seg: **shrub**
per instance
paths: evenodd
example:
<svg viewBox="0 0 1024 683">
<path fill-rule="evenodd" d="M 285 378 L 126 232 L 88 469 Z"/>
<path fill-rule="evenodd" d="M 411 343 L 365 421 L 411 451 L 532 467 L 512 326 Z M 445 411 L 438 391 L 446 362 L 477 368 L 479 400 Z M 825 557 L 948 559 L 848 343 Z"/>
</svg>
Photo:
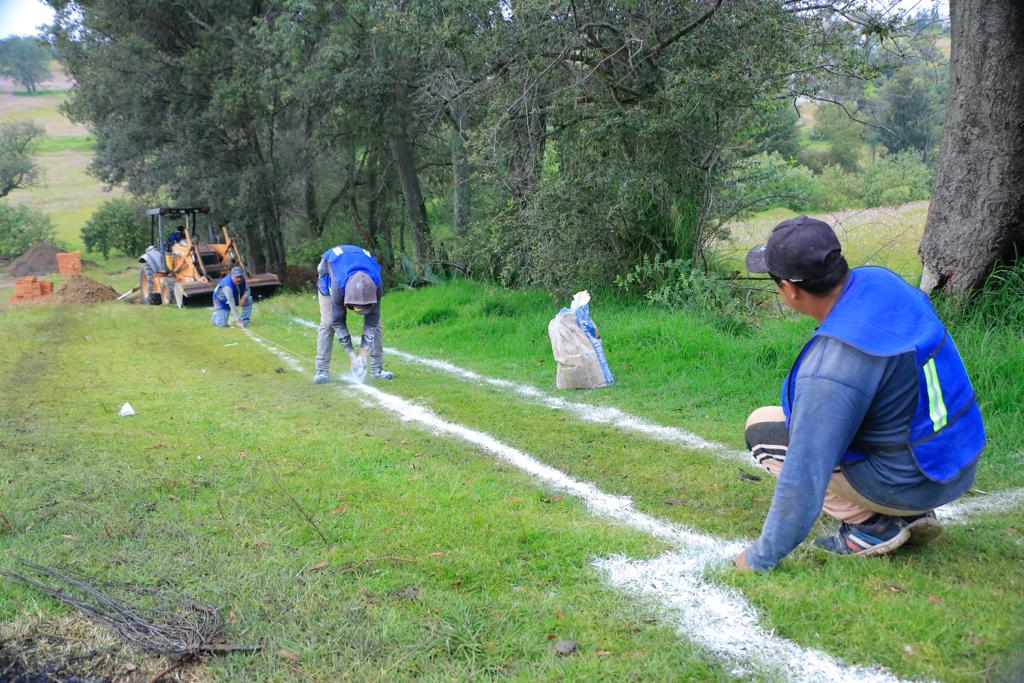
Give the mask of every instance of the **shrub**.
<svg viewBox="0 0 1024 683">
<path fill-rule="evenodd" d="M 615 278 L 615 285 L 626 294 L 642 297 L 654 305 L 674 310 L 687 309 L 708 315 L 716 326 L 724 332 L 735 335 L 748 335 L 753 328 L 743 304 L 721 277 L 696 267 L 690 260 L 665 260 L 657 256 L 651 257 L 645 256 L 632 270 Z"/>
<path fill-rule="evenodd" d="M 111 250 L 115 249 L 129 256 L 135 256 L 141 253 L 150 242 L 150 226 L 145 214 L 146 205 L 137 200 L 117 198 L 107 201 L 97 209 L 81 230 L 81 235 L 87 251 L 99 252 L 107 259 Z"/>
<path fill-rule="evenodd" d="M 0 256 L 11 258 L 19 256 L 26 251 L 32 244 L 39 242 L 54 243 L 54 227 L 48 215 L 21 205 L 14 206 L 0 202 Z"/>
<path fill-rule="evenodd" d="M 861 195 L 858 189 L 862 182 L 860 177 L 856 174 L 851 173 L 836 165 L 829 165 L 824 168 L 816 179 L 817 187 L 823 208 L 831 211 L 855 207 L 862 203 Z"/>
<path fill-rule="evenodd" d="M 731 179 L 727 181 L 726 200 L 738 206 L 747 206 L 750 211 L 757 211 L 772 207 L 784 207 L 795 211 L 816 210 L 821 208 L 824 199 L 814 175 L 810 169 L 782 158 L 778 153 L 760 154 L 741 161 L 733 171 Z"/>
<path fill-rule="evenodd" d="M 476 241 L 474 259 L 508 286 L 540 286 L 558 300 L 566 299 L 575 292 L 607 281 L 619 268 L 615 245 L 616 228 L 609 201 L 613 197 L 609 188 L 593 179 L 554 179 L 544 184 L 521 205 L 512 205 L 484 223 L 485 237 Z"/>
<path fill-rule="evenodd" d="M 929 198 L 933 175 L 931 170 L 925 165 L 919 153 L 915 151 L 905 151 L 882 157 L 866 168 L 862 175 L 862 199 L 865 205 L 871 207 L 906 203 Z"/>
</svg>

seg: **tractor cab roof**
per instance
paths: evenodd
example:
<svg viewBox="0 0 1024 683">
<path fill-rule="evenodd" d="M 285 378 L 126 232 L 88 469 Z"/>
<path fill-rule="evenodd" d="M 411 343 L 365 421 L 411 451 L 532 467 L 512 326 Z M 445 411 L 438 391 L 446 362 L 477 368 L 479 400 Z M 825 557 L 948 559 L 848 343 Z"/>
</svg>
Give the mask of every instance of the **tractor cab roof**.
<svg viewBox="0 0 1024 683">
<path fill-rule="evenodd" d="M 168 215 L 176 215 L 197 214 L 201 213 L 206 214 L 210 213 L 209 207 L 178 208 L 166 207 L 148 208 L 145 213 L 147 216 Z"/>
</svg>

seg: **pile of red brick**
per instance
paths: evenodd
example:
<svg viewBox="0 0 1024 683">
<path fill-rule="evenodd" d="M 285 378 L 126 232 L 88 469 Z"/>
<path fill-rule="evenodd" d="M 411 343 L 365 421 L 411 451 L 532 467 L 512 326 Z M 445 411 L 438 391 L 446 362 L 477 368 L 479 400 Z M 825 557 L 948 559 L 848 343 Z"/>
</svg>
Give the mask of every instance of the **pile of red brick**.
<svg viewBox="0 0 1024 683">
<path fill-rule="evenodd" d="M 52 294 L 53 290 L 53 283 L 48 281 L 42 281 L 38 280 L 37 276 L 31 275 L 15 280 L 15 293 L 7 300 L 11 303 L 37 301 Z"/>
<path fill-rule="evenodd" d="M 56 258 L 58 267 L 59 274 L 65 276 L 73 276 L 81 273 L 82 269 L 81 256 L 79 251 L 56 254 Z"/>
</svg>

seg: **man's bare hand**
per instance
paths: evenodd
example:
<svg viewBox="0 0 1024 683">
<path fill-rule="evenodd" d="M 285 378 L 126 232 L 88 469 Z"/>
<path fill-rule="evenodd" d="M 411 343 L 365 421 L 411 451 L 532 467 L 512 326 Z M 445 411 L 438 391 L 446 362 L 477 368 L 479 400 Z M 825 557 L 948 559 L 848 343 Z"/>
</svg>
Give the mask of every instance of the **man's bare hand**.
<svg viewBox="0 0 1024 683">
<path fill-rule="evenodd" d="M 743 551 L 735 557 L 734 563 L 737 569 L 744 572 L 754 572 L 753 568 L 750 566 L 746 560 Z"/>
</svg>

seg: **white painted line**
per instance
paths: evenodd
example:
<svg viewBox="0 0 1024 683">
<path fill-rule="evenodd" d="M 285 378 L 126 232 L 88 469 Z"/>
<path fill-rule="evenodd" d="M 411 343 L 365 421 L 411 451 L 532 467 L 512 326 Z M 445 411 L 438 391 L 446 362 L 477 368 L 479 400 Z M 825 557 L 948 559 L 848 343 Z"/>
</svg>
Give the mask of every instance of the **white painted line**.
<svg viewBox="0 0 1024 683">
<path fill-rule="evenodd" d="M 619 556 L 596 560 L 593 564 L 606 575 L 611 584 L 632 595 L 657 602 L 680 633 L 705 648 L 724 657 L 731 666 L 730 673 L 744 680 L 760 680 L 777 677 L 792 681 L 847 681 L 889 683 L 900 680 L 882 667 L 851 667 L 817 650 L 806 648 L 761 628 L 756 610 L 737 591 L 709 584 L 703 576 L 705 569 L 712 565 L 692 553 L 684 551 L 665 554 L 649 560 L 637 560 Z"/>
<path fill-rule="evenodd" d="M 936 516 L 942 521 L 954 523 L 960 523 L 965 522 L 967 517 L 978 513 L 1001 512 L 1024 506 L 1024 488 L 1018 488 L 999 492 L 966 498 L 962 498 L 950 504 L 936 509 Z"/>
<path fill-rule="evenodd" d="M 708 450 L 740 461 L 745 464 L 752 464 L 749 454 L 706 439 L 686 430 L 662 425 L 612 407 L 603 407 L 564 399 L 550 394 L 529 385 L 483 375 L 447 362 L 422 357 L 387 347 L 385 352 L 402 360 L 434 369 L 474 382 L 485 384 L 515 393 L 553 409 L 570 412 L 583 421 L 611 425 L 628 432 L 635 433 L 654 440 L 672 443 L 691 449 Z M 317 323 L 297 317 L 292 317 L 292 321 L 305 327 L 318 328 Z"/>
<path fill-rule="evenodd" d="M 483 375 L 447 362 L 421 357 L 388 347 L 384 351 L 403 360 L 435 369 L 472 381 L 511 391 L 555 409 L 568 411 L 585 421 L 612 425 L 624 430 L 657 440 L 674 443 L 688 448 L 710 450 L 750 465 L 752 460 L 748 452 L 731 449 L 723 444 L 712 442 L 685 430 L 661 425 L 614 408 L 600 407 L 578 402 L 569 401 L 546 393 L 532 386 Z M 960 500 L 936 509 L 938 519 L 954 523 L 963 522 L 967 516 L 976 512 L 1009 510 L 1024 505 L 1024 487 L 990 494 L 981 499 Z M 314 322 L 294 316 L 290 320 L 300 325 L 315 329 L 319 326 Z"/>
<path fill-rule="evenodd" d="M 883 669 L 848 666 L 820 650 L 805 648 L 761 628 L 757 611 L 736 591 L 709 583 L 702 576 L 708 569 L 725 563 L 748 544 L 744 541 L 726 541 L 680 525 L 673 525 L 636 510 L 629 497 L 609 495 L 590 483 L 578 480 L 483 432 L 449 422 L 428 409 L 365 384 L 345 384 L 346 388 L 355 390 L 404 421 L 421 423 L 436 433 L 450 435 L 471 444 L 526 473 L 552 489 L 579 497 L 591 512 L 675 545 L 679 551 L 648 561 L 611 558 L 594 562 L 617 587 L 660 600 L 662 608 L 670 612 L 681 635 L 730 664 L 735 674 L 782 675 L 793 681 L 888 683 L 901 680 Z M 288 349 L 250 332 L 251 338 L 280 357 L 290 355 L 297 366 L 299 361 Z"/>
</svg>

